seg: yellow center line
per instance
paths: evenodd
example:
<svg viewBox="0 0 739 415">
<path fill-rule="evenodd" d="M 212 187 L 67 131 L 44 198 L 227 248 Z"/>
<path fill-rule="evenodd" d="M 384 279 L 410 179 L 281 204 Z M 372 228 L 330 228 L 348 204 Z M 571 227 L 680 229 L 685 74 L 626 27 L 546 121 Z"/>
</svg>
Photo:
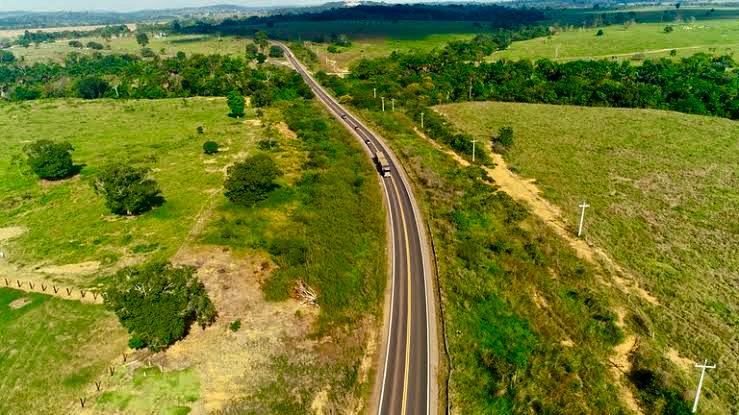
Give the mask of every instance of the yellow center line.
<svg viewBox="0 0 739 415">
<path fill-rule="evenodd" d="M 407 283 L 407 326 L 406 341 L 405 360 L 404 377 L 402 401 L 402 409 L 401 414 L 405 415 L 407 410 L 408 378 L 409 377 L 410 355 L 411 323 L 411 275 L 410 252 L 410 246 L 404 212 L 400 195 L 395 182 L 394 177 L 391 180 L 400 210 L 406 249 Z"/>
</svg>

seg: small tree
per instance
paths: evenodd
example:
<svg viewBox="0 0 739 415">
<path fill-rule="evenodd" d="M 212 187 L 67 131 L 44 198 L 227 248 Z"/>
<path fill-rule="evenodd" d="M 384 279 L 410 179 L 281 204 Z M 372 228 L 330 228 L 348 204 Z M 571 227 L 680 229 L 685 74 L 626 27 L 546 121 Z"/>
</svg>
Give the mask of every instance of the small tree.
<svg viewBox="0 0 739 415">
<path fill-rule="evenodd" d="M 203 145 L 203 150 L 206 155 L 210 155 L 213 154 L 218 153 L 219 149 L 219 144 L 214 141 L 206 141 Z"/>
<path fill-rule="evenodd" d="M 256 60 L 258 53 L 259 55 L 259 50 L 256 44 L 254 43 L 248 43 L 245 48 L 245 54 L 247 58 L 249 61 Z"/>
<path fill-rule="evenodd" d="M 227 103 L 230 110 L 229 117 L 233 117 L 236 118 L 244 116 L 245 100 L 241 94 L 236 91 L 230 91 L 227 97 Z"/>
<path fill-rule="evenodd" d="M 492 142 L 494 147 L 500 152 L 500 150 L 504 150 L 508 148 L 513 145 L 513 130 L 511 127 L 507 126 L 499 129 L 499 132 L 497 136 L 493 138 Z"/>
<path fill-rule="evenodd" d="M 596 36 L 602 36 L 604 35 L 604 31 L 601 29 L 599 29 L 596 34 Z"/>
<path fill-rule="evenodd" d="M 70 143 L 66 142 L 56 142 L 49 140 L 39 140 L 31 144 L 27 145 L 23 149 L 28 158 L 27 162 L 32 171 L 41 179 L 57 180 L 69 177 L 77 173 L 78 169 L 73 163 L 71 153 L 74 149 Z"/>
<path fill-rule="evenodd" d="M 262 31 L 259 31 L 255 33 L 254 37 L 254 41 L 259 47 L 261 51 L 264 51 L 267 47 L 269 43 L 268 40 L 268 36 L 266 32 Z"/>
<path fill-rule="evenodd" d="M 674 30 L 673 26 L 669 25 L 667 26 L 665 26 L 663 30 L 665 34 L 666 33 L 672 33 Z"/>
<path fill-rule="evenodd" d="M 224 185 L 225 189 L 225 196 L 230 200 L 235 203 L 246 206 L 252 206 L 259 201 L 266 199 L 268 195 L 276 186 L 274 180 L 283 174 L 282 172 L 268 155 L 260 153 L 232 166 L 228 170 L 228 176 Z"/>
<path fill-rule="evenodd" d="M 142 48 L 147 46 L 149 43 L 149 38 L 147 34 L 142 32 L 140 32 L 136 34 L 136 40 L 137 42 Z"/>
<path fill-rule="evenodd" d="M 280 58 L 284 57 L 284 52 L 282 48 L 278 46 L 274 45 L 270 48 L 269 55 L 270 57 L 275 58 Z"/>
<path fill-rule="evenodd" d="M 79 97 L 86 99 L 95 99 L 100 98 L 109 90 L 109 84 L 104 80 L 94 76 L 90 76 L 82 79 L 77 82 L 77 89 Z"/>
<path fill-rule="evenodd" d="M 135 348 L 149 347 L 151 351 L 158 351 L 163 349 L 184 337 L 192 323 L 196 322 L 205 327 L 213 323 L 217 314 L 214 306 L 207 293 L 203 284 L 195 276 L 195 268 L 187 266 L 178 267 L 167 263 L 158 262 L 137 267 L 128 267 L 117 272 L 103 294 L 105 306 L 117 315 L 121 323 L 132 336 L 128 344 Z"/>
<path fill-rule="evenodd" d="M 0 50 L 0 63 L 13 63 L 16 59 L 15 60 L 15 55 L 11 52 L 10 51 Z"/>
<path fill-rule="evenodd" d="M 75 48 L 82 48 L 85 46 L 78 40 L 72 40 L 68 42 L 68 44 L 69 46 Z"/>
<path fill-rule="evenodd" d="M 100 43 L 92 41 L 91 41 L 86 44 L 86 46 L 89 48 L 95 50 L 102 50 L 104 49 L 104 45 Z"/>
<path fill-rule="evenodd" d="M 266 55 L 262 54 L 264 53 L 258 53 L 256 59 L 258 64 L 263 64 L 267 59 Z"/>
<path fill-rule="evenodd" d="M 105 198 L 105 203 L 112 213 L 120 215 L 137 215 L 145 212 L 156 206 L 160 206 L 164 201 L 158 183 L 149 176 L 149 168 L 138 168 L 118 163 L 114 163 L 103 167 L 97 176 L 93 184 L 94 190 Z"/>
</svg>

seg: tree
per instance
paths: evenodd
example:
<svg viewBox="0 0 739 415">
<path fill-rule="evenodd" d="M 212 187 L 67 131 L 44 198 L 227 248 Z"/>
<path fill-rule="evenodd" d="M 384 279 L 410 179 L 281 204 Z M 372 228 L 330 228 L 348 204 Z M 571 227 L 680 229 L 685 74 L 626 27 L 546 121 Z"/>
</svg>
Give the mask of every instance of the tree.
<svg viewBox="0 0 739 415">
<path fill-rule="evenodd" d="M 251 98 L 252 100 L 252 104 L 256 107 L 263 107 L 267 106 L 271 104 L 273 100 L 273 96 L 271 90 L 265 87 L 259 89 L 253 93 Z"/>
<path fill-rule="evenodd" d="M 86 99 L 94 99 L 101 98 L 109 90 L 109 84 L 104 80 L 94 76 L 90 76 L 82 79 L 77 82 L 77 89 L 79 97 Z"/>
<path fill-rule="evenodd" d="M 241 94 L 236 91 L 230 91 L 227 97 L 227 103 L 230 110 L 229 117 L 237 118 L 244 116 L 245 100 Z"/>
<path fill-rule="evenodd" d="M 265 55 L 262 53 L 258 53 L 256 59 L 258 64 L 263 64 L 267 59 L 266 55 Z"/>
<path fill-rule="evenodd" d="M 157 262 L 136 267 L 123 268 L 115 274 L 103 293 L 106 308 L 113 311 L 130 334 L 129 345 L 138 348 L 148 347 L 151 351 L 159 351 L 181 339 L 186 335 L 192 323 L 196 322 L 203 328 L 213 323 L 217 315 L 215 308 L 207 293 L 203 284 L 195 275 L 195 268 L 190 266 L 175 266 L 169 263 Z"/>
<path fill-rule="evenodd" d="M 136 40 L 137 42 L 142 48 L 147 46 L 149 43 L 149 38 L 147 34 L 142 32 L 140 32 L 136 34 Z"/>
<path fill-rule="evenodd" d="M 253 43 L 248 43 L 245 48 L 245 54 L 247 58 L 249 61 L 256 60 L 257 56 L 258 56 L 259 52 L 257 45 Z"/>
<path fill-rule="evenodd" d="M 113 163 L 102 168 L 95 179 L 93 186 L 96 193 L 102 195 L 105 199 L 105 203 L 112 213 L 120 215 L 138 215 L 164 203 L 158 183 L 149 176 L 149 169 L 133 167 L 119 163 Z"/>
<path fill-rule="evenodd" d="M 5 63 L 12 63 L 16 60 L 15 56 L 12 52 L 8 51 L 0 50 L 0 64 Z"/>
<path fill-rule="evenodd" d="M 596 34 L 596 36 L 602 36 L 604 35 L 604 31 L 601 29 L 599 29 Z"/>
<path fill-rule="evenodd" d="M 268 36 L 266 32 L 262 31 L 259 31 L 255 33 L 254 38 L 254 43 L 255 43 L 259 46 L 261 51 L 264 51 L 267 47 L 269 43 L 268 40 Z"/>
<path fill-rule="evenodd" d="M 79 168 L 73 164 L 71 153 L 74 149 L 70 143 L 66 142 L 56 142 L 49 140 L 39 140 L 31 144 L 25 146 L 23 150 L 27 157 L 28 164 L 33 172 L 41 179 L 56 180 L 67 178 L 77 173 Z"/>
<path fill-rule="evenodd" d="M 675 30 L 674 29 L 672 25 L 668 25 L 664 27 L 664 33 L 671 33 Z"/>
<path fill-rule="evenodd" d="M 284 52 L 282 48 L 276 45 L 272 45 L 270 49 L 269 54 L 270 57 L 275 58 L 281 58 L 284 56 Z"/>
<path fill-rule="evenodd" d="M 213 154 L 218 153 L 219 149 L 219 144 L 214 141 L 206 141 L 203 145 L 203 150 L 205 154 L 209 155 Z"/>
<path fill-rule="evenodd" d="M 252 206 L 259 201 L 266 199 L 268 195 L 276 186 L 274 180 L 283 174 L 282 172 L 268 155 L 262 153 L 249 157 L 245 161 L 237 163 L 230 167 L 227 172 L 228 176 L 224 185 L 225 189 L 225 196 L 234 203 L 246 206 Z"/>
<path fill-rule="evenodd" d="M 104 45 L 103 45 L 100 43 L 92 41 L 91 41 L 86 44 L 86 46 L 89 48 L 95 50 L 100 50 L 104 49 Z"/>
<path fill-rule="evenodd" d="M 68 44 L 69 46 L 75 48 L 82 48 L 85 46 L 78 40 L 72 40 L 68 42 Z"/>
</svg>

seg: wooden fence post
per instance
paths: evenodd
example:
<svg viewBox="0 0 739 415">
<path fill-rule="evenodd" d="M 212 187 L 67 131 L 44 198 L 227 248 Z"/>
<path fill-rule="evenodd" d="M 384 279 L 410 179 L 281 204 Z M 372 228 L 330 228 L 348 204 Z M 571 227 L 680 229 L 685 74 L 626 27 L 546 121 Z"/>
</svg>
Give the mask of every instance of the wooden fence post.
<svg viewBox="0 0 739 415">
<path fill-rule="evenodd" d="M 98 392 L 101 390 L 101 382 L 99 381 L 95 381 L 96 388 Z"/>
<path fill-rule="evenodd" d="M 66 289 L 68 296 L 72 296 L 71 295 L 72 290 L 68 288 L 66 288 Z"/>
<path fill-rule="evenodd" d="M 53 284 L 53 288 L 55 295 L 58 291 L 58 288 L 54 285 Z"/>
<path fill-rule="evenodd" d="M 31 290 L 33 290 L 34 286 L 32 282 L 30 282 L 28 283 Z"/>
<path fill-rule="evenodd" d="M 23 285 L 22 284 L 19 280 L 16 280 L 18 288 L 19 288 Z"/>
<path fill-rule="evenodd" d="M 9 280 L 6 278 L 4 278 L 5 282 L 5 285 L 8 286 L 9 284 Z"/>
<path fill-rule="evenodd" d="M 79 398 L 80 402 L 82 408 L 84 408 L 86 400 L 86 398 Z"/>
<path fill-rule="evenodd" d="M 80 290 L 81 298 L 85 298 L 86 292 L 84 290 Z"/>
<path fill-rule="evenodd" d="M 42 291 L 45 292 L 47 288 L 47 286 L 43 284 L 41 284 Z"/>
<path fill-rule="evenodd" d="M 109 367 L 110 376 L 113 376 L 114 372 L 114 368 L 112 367 L 113 366 Z"/>
<path fill-rule="evenodd" d="M 127 354 L 125 353 L 123 353 L 123 363 L 126 363 L 127 359 Z"/>
</svg>

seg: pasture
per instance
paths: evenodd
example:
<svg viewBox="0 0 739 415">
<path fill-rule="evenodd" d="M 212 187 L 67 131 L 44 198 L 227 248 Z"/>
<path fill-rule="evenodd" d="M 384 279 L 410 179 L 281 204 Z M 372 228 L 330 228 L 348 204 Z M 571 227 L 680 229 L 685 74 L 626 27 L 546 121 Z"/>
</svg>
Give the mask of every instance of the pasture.
<svg viewBox="0 0 739 415">
<path fill-rule="evenodd" d="M 694 362 L 709 359 L 722 369 L 711 379 L 708 396 L 718 412 L 736 410 L 735 392 L 739 386 L 739 348 L 735 342 L 739 301 L 734 290 L 739 282 L 739 227 L 738 203 L 739 123 L 730 120 L 654 110 L 582 107 L 486 102 L 476 102 L 436 107 L 459 128 L 488 143 L 502 126 L 511 126 L 514 131 L 514 145 L 504 157 L 512 170 L 527 178 L 534 179 L 544 197 L 559 207 L 572 232 L 576 232 L 580 202 L 590 203 L 585 222 L 585 239 L 605 251 L 658 300 L 654 304 L 644 303 L 641 308 L 645 315 L 637 325 L 642 336 L 652 336 L 663 354 L 673 349 Z"/>
<path fill-rule="evenodd" d="M 92 305 L 4 288 L 0 288 L 0 374 L 0 413 L 8 414 L 27 413 L 69 413 L 72 408 L 79 407 L 78 398 L 90 396 L 95 389 L 93 382 L 106 379 L 108 365 L 126 349 L 127 334 L 118 324 L 116 317 L 98 305 Z"/>
<path fill-rule="evenodd" d="M 538 59 L 543 58 L 561 61 L 584 59 L 642 60 L 648 58 L 672 57 L 670 53 L 674 48 L 676 58 L 689 56 L 700 52 L 717 55 L 730 55 L 739 51 L 739 19 L 716 19 L 679 23 L 641 23 L 629 25 L 612 25 L 601 28 L 591 28 L 569 27 L 551 36 L 515 42 L 506 50 L 494 53 L 491 59 Z M 667 26 L 672 27 L 671 33 L 664 32 Z M 596 36 L 599 29 L 605 33 L 601 36 Z"/>
<path fill-rule="evenodd" d="M 214 194 L 220 194 L 224 167 L 253 147 L 260 130 L 246 121 L 228 118 L 225 98 L 193 98 L 151 101 L 79 100 L 58 100 L 0 105 L 0 126 L 4 133 L 4 145 L 0 152 L 0 207 L 0 228 L 22 229 L 19 235 L 2 243 L 10 265 L 0 263 L 2 271 L 23 270 L 84 287 L 92 284 L 94 275 L 104 269 L 151 259 L 168 259 L 182 246 L 198 216 Z M 116 217 L 107 210 L 101 197 L 94 193 L 91 183 L 96 172 L 102 165 L 115 161 L 148 167 L 161 187 L 166 201 L 162 206 L 135 218 Z M 41 181 L 28 170 L 23 159 L 23 145 L 39 139 L 66 140 L 74 146 L 73 160 L 83 166 L 80 174 L 70 179 L 53 182 Z M 222 152 L 211 156 L 203 155 L 202 143 L 211 139 L 221 144 Z M 203 125 L 203 135 L 196 132 Z"/>
</svg>

